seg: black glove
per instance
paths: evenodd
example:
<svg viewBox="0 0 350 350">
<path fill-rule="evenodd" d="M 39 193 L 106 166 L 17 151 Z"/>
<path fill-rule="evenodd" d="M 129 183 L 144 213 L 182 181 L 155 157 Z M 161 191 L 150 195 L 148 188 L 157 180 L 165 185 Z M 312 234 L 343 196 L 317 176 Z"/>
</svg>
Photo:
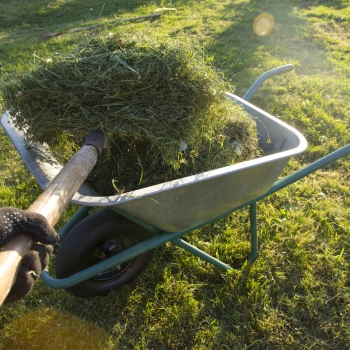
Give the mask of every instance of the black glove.
<svg viewBox="0 0 350 350">
<path fill-rule="evenodd" d="M 40 242 L 44 244 L 37 244 L 28 252 L 22 258 L 18 271 L 16 280 L 12 288 L 5 301 L 6 302 L 13 302 L 19 300 L 32 290 L 34 285 L 40 274 L 47 266 L 53 251 L 52 245 L 58 241 L 59 237 L 55 230 L 50 226 L 45 217 L 40 214 L 35 213 L 13 208 L 0 208 L 0 248 L 16 235 L 23 234 L 30 236 L 36 242 Z"/>
</svg>

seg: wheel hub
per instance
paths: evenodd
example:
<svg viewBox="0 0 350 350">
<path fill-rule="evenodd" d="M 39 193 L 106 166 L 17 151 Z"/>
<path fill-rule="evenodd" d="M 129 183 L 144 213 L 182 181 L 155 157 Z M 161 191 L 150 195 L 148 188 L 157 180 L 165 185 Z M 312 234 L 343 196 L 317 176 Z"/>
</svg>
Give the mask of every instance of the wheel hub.
<svg viewBox="0 0 350 350">
<path fill-rule="evenodd" d="M 111 239 L 104 242 L 99 246 L 94 251 L 90 260 L 91 264 L 92 265 L 105 260 L 112 256 L 113 256 L 123 251 L 120 240 L 116 239 Z M 91 279 L 99 281 L 104 281 L 115 278 L 120 274 L 124 272 L 131 264 L 133 260 L 129 260 L 112 268 L 97 275 Z"/>
</svg>

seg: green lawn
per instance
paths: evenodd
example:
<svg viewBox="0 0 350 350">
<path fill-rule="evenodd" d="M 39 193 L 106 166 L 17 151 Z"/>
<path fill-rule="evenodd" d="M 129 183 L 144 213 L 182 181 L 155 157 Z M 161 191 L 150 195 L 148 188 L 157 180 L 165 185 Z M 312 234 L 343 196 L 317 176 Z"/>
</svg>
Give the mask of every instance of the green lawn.
<svg viewBox="0 0 350 350">
<path fill-rule="evenodd" d="M 0 348 L 9 349 L 8 342 L 23 339 L 33 339 L 24 347 L 12 345 L 14 349 L 43 349 L 34 339 L 51 337 L 43 325 L 40 333 L 34 330 L 39 311 L 48 308 L 68 313 L 95 325 L 105 336 L 101 341 L 101 349 L 339 349 L 350 349 L 350 330 L 349 219 L 350 215 L 349 158 L 344 158 L 258 203 L 259 239 L 259 256 L 254 264 L 226 274 L 169 243 L 157 249 L 153 260 L 145 273 L 129 285 L 122 287 L 103 298 L 79 299 L 62 290 L 50 289 L 40 280 L 31 294 L 17 304 L 3 306 L 0 311 L 0 336 Z M 178 10 L 164 12 L 159 20 L 117 25 L 147 31 L 159 36 L 194 37 L 200 41 L 209 56 L 213 56 L 215 64 L 236 88 L 235 93 L 241 97 L 258 76 L 269 69 L 288 63 L 294 64 L 295 71 L 268 80 L 252 99 L 253 103 L 298 129 L 308 139 L 308 148 L 305 153 L 291 160 L 283 175 L 287 175 L 350 142 L 350 0 L 277 1 L 239 0 L 156 1 L 134 0 L 105 1 L 33 0 L 29 2 L 4 0 L 0 4 L 0 74 L 4 78 L 20 69 L 28 69 L 37 57 L 45 58 L 45 54 L 64 51 L 99 31 L 113 31 L 116 25 L 107 24 L 114 20 L 151 14 L 158 8 L 174 8 Z M 249 251 L 248 210 L 242 210 L 225 219 L 186 236 L 186 240 L 229 264 L 241 261 Z M 0 206 L 9 205 L 26 209 L 41 192 L 35 181 L 23 164 L 5 133 L 0 130 Z M 275 27 L 267 37 L 257 37 L 252 30 L 254 19 L 264 11 L 274 15 Z M 105 24 L 96 30 L 64 35 L 47 41 L 40 39 L 40 35 L 98 23 Z M 25 327 L 25 332 L 16 332 L 16 324 L 11 323 L 33 312 L 35 316 Z M 76 330 L 63 334 L 60 342 L 51 341 L 52 349 L 68 349 L 65 338 L 74 338 Z M 56 228 L 60 227 L 77 208 L 71 205 Z"/>
</svg>

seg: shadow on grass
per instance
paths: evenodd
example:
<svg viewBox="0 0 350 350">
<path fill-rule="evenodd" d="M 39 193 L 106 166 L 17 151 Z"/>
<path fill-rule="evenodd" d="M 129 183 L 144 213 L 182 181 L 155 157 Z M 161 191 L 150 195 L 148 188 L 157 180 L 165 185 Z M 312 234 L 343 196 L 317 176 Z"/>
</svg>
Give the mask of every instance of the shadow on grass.
<svg viewBox="0 0 350 350">
<path fill-rule="evenodd" d="M 36 29 L 43 26 L 46 27 L 61 25 L 82 24 L 83 21 L 90 21 L 109 17 L 114 18 L 115 15 L 121 14 L 126 11 L 132 11 L 148 2 L 144 1 L 127 1 L 125 0 L 115 1 L 95 0 L 91 4 L 84 1 L 67 0 L 58 2 L 47 1 L 34 1 L 26 2 L 15 0 L 9 6 L 7 10 L 5 5 L 3 11 L 0 15 L 0 26 L 6 29 L 7 31 L 20 28 L 29 28 Z"/>
<path fill-rule="evenodd" d="M 129 12 L 131 17 L 135 17 L 131 14 L 138 9 L 142 11 L 143 5 L 149 5 L 149 2 L 142 0 L 126 1 L 128 0 L 113 1 L 97 0 L 90 4 L 83 1 L 74 1 L 70 0 L 55 2 L 49 0 L 24 2 L 19 0 L 9 2 L 6 6 L 0 4 L 0 44 L 1 42 L 0 57 L 4 55 L 4 62 L 6 57 L 20 55 L 21 49 L 28 50 L 28 44 L 32 44 L 36 46 L 40 45 L 43 40 L 40 36 L 44 34 L 59 32 L 66 30 L 88 26 L 94 24 L 101 24 L 106 25 L 111 22 L 115 22 L 120 18 L 126 18 L 122 15 Z M 77 41 L 82 39 L 76 38 Z"/>
<path fill-rule="evenodd" d="M 49 1 L 35 1 L 25 2 L 17 0 L 9 2 L 6 6 L 0 3 L 0 74 L 3 70 L 7 73 L 12 73 L 24 68 L 28 69 L 29 64 L 28 59 L 34 52 L 50 50 L 54 52 L 67 50 L 81 41 L 85 39 L 86 33 L 93 33 L 95 29 L 89 31 L 85 30 L 81 32 L 70 35 L 59 36 L 59 40 L 53 40 L 45 41 L 54 33 L 77 28 L 85 27 L 91 25 L 102 24 L 104 27 L 98 27 L 97 31 L 113 22 L 110 26 L 115 26 L 119 24 L 114 22 L 121 18 L 130 18 L 142 15 L 149 15 L 149 6 L 147 10 L 143 10 L 143 5 L 148 4 L 147 1 L 110 1 L 100 0 L 94 1 L 92 5 L 82 1 L 74 1 L 70 0 L 57 2 Z"/>
<path fill-rule="evenodd" d="M 91 2 L 87 2 L 82 0 L 70 0 L 60 1 L 40 0 L 25 2 L 18 0 L 7 1 L 8 5 L 0 5 L 0 28 L 4 28 L 5 32 L 17 29 L 39 29 L 43 27 L 68 26 L 80 26 L 84 22 L 95 21 L 101 18 L 102 21 L 107 18 L 116 19 L 125 12 L 130 12 L 147 7 L 154 6 L 155 11 L 159 5 L 161 8 L 163 1 L 155 0 L 151 1 L 143 0 L 95 0 Z M 190 1 L 180 1 L 179 5 L 199 2 L 199 0 L 192 0 Z"/>
</svg>

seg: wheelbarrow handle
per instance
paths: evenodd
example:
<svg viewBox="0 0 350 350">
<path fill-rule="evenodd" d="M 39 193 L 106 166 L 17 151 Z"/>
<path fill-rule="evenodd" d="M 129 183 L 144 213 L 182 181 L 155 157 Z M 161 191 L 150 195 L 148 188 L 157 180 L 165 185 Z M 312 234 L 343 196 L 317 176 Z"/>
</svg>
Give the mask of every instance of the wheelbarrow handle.
<svg viewBox="0 0 350 350">
<path fill-rule="evenodd" d="M 292 71 L 294 68 L 292 64 L 288 64 L 281 66 L 276 68 L 276 70 L 279 72 L 276 74 L 282 74 Z"/>
<path fill-rule="evenodd" d="M 102 150 L 104 141 L 102 132 L 94 132 L 90 134 L 85 142 L 84 146 L 69 160 L 44 191 L 27 210 L 31 212 L 42 214 L 48 221 L 51 226 L 55 225 L 74 195 L 85 180 L 95 165 L 98 157 Z M 0 307 L 6 298 L 15 280 L 19 263 L 25 253 L 31 249 L 35 242 L 28 236 L 22 234 L 17 236 L 7 243 L 4 247 L 0 249 Z"/>
<path fill-rule="evenodd" d="M 257 90 L 262 84 L 266 79 L 275 75 L 283 74 L 289 72 L 293 70 L 293 66 L 292 64 L 288 64 L 273 69 L 265 72 L 254 82 L 243 97 L 244 100 L 249 101 Z"/>
</svg>

